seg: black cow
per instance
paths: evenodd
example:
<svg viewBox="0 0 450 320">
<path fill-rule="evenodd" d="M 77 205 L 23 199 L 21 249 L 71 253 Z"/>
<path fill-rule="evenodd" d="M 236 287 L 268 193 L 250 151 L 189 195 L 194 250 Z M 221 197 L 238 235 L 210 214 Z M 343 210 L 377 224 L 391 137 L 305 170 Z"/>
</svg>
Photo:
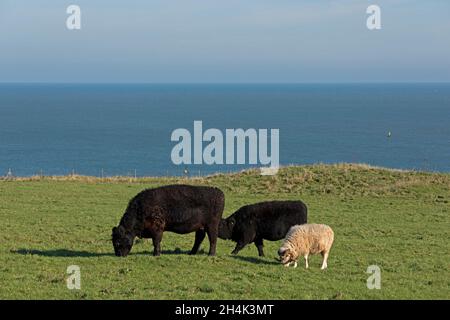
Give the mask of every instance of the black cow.
<svg viewBox="0 0 450 320">
<path fill-rule="evenodd" d="M 291 226 L 307 223 L 307 207 L 303 202 L 299 201 L 268 201 L 245 206 L 241 208 L 226 219 L 222 219 L 219 226 L 219 238 L 224 239 L 230 239 L 238 243 L 231 254 L 236 254 L 248 244 L 254 242 L 258 250 L 259 256 L 264 256 L 263 247 L 263 239 L 274 241 L 283 239 Z"/>
<path fill-rule="evenodd" d="M 196 254 L 207 233 L 210 243 L 209 255 L 215 255 L 218 232 L 218 226 L 222 216 L 224 205 L 224 193 L 218 188 L 183 185 L 170 185 L 143 191 L 131 199 L 118 227 L 114 227 L 112 231 L 112 240 L 116 256 L 127 256 L 133 245 L 135 237 L 146 238 L 152 238 L 154 249 L 153 255 L 160 255 L 160 244 L 164 230 L 184 234 L 196 231 L 195 242 L 190 254 Z"/>
</svg>

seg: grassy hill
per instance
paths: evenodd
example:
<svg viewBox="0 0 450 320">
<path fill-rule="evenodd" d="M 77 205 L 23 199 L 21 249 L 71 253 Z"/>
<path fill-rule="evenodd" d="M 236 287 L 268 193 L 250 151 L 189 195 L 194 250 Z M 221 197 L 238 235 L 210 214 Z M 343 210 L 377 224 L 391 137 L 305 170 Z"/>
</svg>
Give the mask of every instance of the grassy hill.
<svg viewBox="0 0 450 320">
<path fill-rule="evenodd" d="M 0 181 L 0 298 L 49 299 L 218 299 L 389 299 L 450 299 L 450 246 L 449 242 L 450 218 L 450 175 L 385 169 L 353 164 L 339 164 L 283 167 L 277 176 L 260 176 L 256 170 L 198 178 L 97 178 L 77 176 L 65 177 L 34 177 Z M 110 239 L 112 227 L 118 223 L 130 198 L 143 189 L 172 183 L 218 186 L 226 195 L 225 217 L 243 205 L 271 199 L 302 199 L 309 207 L 309 222 L 329 224 L 335 230 L 335 240 L 326 271 L 319 271 L 321 256 L 313 256 L 310 260 L 310 269 L 306 270 L 302 260 L 297 269 L 282 267 L 275 259 L 280 242 L 265 242 L 266 258 L 259 258 L 253 245 L 247 247 L 237 256 L 230 255 L 235 243 L 219 239 L 216 257 L 207 257 L 208 240 L 203 243 L 201 254 L 192 257 L 186 254 L 193 244 L 194 234 L 184 235 L 165 233 L 162 244 L 163 255 L 153 258 L 151 241 L 139 239 L 127 259 L 114 257 Z M 67 290 L 66 285 L 66 267 L 77 264 L 81 269 L 81 290 Z M 374 264 L 382 269 L 381 290 L 370 290 L 366 288 L 367 267 Z"/>
</svg>

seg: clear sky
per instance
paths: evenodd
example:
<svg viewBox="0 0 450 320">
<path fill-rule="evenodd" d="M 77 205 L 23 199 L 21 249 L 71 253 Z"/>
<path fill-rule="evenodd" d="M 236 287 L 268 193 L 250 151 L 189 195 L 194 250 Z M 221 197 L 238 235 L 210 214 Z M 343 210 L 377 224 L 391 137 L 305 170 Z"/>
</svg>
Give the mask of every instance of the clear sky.
<svg viewBox="0 0 450 320">
<path fill-rule="evenodd" d="M 0 82 L 207 82 L 307 82 L 450 81 L 450 0 L 196 0 L 0 0 Z M 75 31 L 66 30 L 66 8 L 71 4 L 80 5 L 82 12 L 82 29 Z M 366 28 L 366 8 L 371 4 L 378 4 L 382 10 L 382 30 L 371 31 Z"/>
</svg>

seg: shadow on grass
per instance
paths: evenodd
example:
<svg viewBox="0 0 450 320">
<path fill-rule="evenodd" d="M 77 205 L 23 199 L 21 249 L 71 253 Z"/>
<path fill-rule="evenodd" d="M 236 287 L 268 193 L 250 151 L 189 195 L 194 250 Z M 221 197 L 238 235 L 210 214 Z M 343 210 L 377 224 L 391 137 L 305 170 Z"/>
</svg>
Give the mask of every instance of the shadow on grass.
<svg viewBox="0 0 450 320">
<path fill-rule="evenodd" d="M 232 258 L 239 260 L 256 264 L 261 264 L 274 265 L 278 265 L 281 263 L 274 261 L 269 261 L 262 258 L 252 257 L 248 257 L 235 255 L 231 255 Z"/>
<path fill-rule="evenodd" d="M 12 253 L 24 255 L 36 255 L 48 257 L 94 257 L 115 256 L 113 252 L 109 253 L 98 253 L 94 252 L 73 250 L 63 249 L 43 250 L 29 249 L 10 250 L 11 254 Z M 178 248 L 174 250 L 162 250 L 160 255 L 189 255 L 190 250 L 182 250 Z M 135 253 L 131 252 L 130 255 L 144 255 L 153 256 L 153 252 L 137 252 Z M 196 255 L 201 255 L 205 254 L 204 250 L 200 250 Z"/>
<path fill-rule="evenodd" d="M 27 249 L 19 249 L 17 250 L 11 250 L 12 254 L 13 253 L 24 255 L 29 255 L 27 254 L 36 255 L 50 257 L 95 257 L 110 256 L 114 256 L 114 253 L 98 253 L 85 251 L 81 251 L 64 249 L 43 250 Z"/>
<path fill-rule="evenodd" d="M 173 250 L 163 250 L 161 251 L 161 255 L 166 255 L 164 254 L 173 255 L 188 255 L 190 254 L 190 250 L 182 250 L 178 248 L 177 248 Z M 206 254 L 204 250 L 202 249 L 201 249 L 193 256 L 198 255 L 202 255 Z"/>
</svg>

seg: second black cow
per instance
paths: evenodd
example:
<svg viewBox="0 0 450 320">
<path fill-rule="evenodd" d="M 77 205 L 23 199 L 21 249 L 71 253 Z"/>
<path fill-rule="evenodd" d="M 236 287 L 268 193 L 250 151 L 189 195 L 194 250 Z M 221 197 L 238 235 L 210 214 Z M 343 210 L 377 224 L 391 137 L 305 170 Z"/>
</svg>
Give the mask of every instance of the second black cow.
<svg viewBox="0 0 450 320">
<path fill-rule="evenodd" d="M 267 240 L 274 241 L 283 239 L 291 226 L 301 224 L 307 223 L 307 206 L 301 201 L 268 201 L 242 207 L 226 219 L 222 219 L 219 225 L 219 238 L 227 240 L 230 239 L 238 243 L 231 254 L 236 254 L 248 244 L 254 242 L 258 250 L 259 256 L 264 256 L 263 247 L 263 239 Z"/>
</svg>

